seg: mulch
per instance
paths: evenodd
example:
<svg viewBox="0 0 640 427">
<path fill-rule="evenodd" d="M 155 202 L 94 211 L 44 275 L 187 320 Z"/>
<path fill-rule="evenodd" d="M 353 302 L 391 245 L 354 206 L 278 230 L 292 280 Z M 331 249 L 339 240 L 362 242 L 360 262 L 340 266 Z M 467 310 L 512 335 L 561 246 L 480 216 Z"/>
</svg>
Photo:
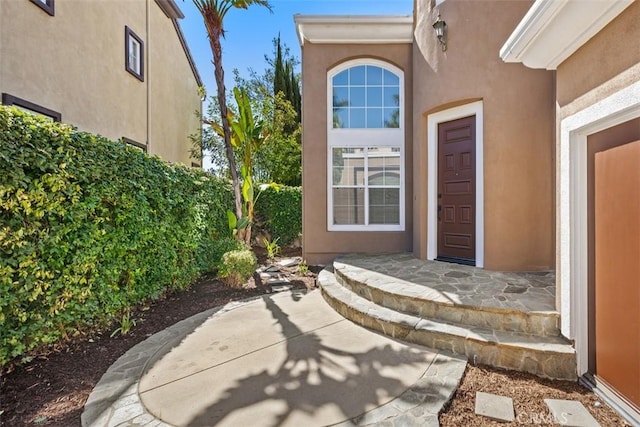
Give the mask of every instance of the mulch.
<svg viewBox="0 0 640 427">
<path fill-rule="evenodd" d="M 132 312 L 136 324 L 127 335 L 111 334 L 119 325 L 100 331 L 78 333 L 72 340 L 31 355 L 21 363 L 8 366 L 0 374 L 0 426 L 79 426 L 84 404 L 92 390 L 108 367 L 130 348 L 154 334 L 184 319 L 214 307 L 266 293 L 263 288 L 232 289 L 214 277 L 204 277 L 188 289 L 169 294 Z M 518 425 L 549 425 L 548 411 L 542 399 L 547 398 L 575 399 L 582 402 L 603 426 L 626 426 L 621 418 L 588 390 L 574 382 L 552 381 L 525 374 L 469 365 L 460 387 L 440 418 L 441 426 L 482 426 L 505 425 L 474 415 L 475 391 L 481 391 L 513 397 Z M 297 274 L 291 269 L 290 280 L 293 287 L 310 289 L 314 287 L 317 270 L 312 267 L 306 275 Z M 282 256 L 299 256 L 299 250 L 289 249 Z M 257 248 L 259 262 L 265 263 L 264 251 Z"/>
<path fill-rule="evenodd" d="M 600 424 L 603 427 L 613 426 L 621 427 L 630 425 L 593 393 L 576 382 L 551 380 L 524 373 L 502 370 L 485 366 L 474 366 L 469 363 L 460 386 L 440 417 L 441 427 L 478 427 L 501 427 L 510 425 L 527 426 L 554 426 L 561 425 L 555 422 L 543 399 L 556 399 L 575 400 L 581 402 Z M 511 423 L 498 422 L 475 414 L 475 400 L 476 392 L 484 392 L 513 398 L 515 421 Z"/>
</svg>

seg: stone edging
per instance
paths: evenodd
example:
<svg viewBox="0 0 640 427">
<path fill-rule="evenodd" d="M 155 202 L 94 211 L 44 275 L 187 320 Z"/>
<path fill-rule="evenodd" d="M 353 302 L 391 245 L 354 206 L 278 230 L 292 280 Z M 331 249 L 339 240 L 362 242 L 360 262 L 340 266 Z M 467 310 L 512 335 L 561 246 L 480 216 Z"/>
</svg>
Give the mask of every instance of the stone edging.
<svg viewBox="0 0 640 427">
<path fill-rule="evenodd" d="M 252 303 L 265 297 L 259 296 L 213 308 L 183 320 L 153 335 L 130 349 L 107 370 L 91 393 L 85 405 L 81 418 L 83 427 L 121 426 L 132 425 L 155 427 L 170 427 L 170 425 L 156 418 L 146 410 L 138 394 L 139 381 L 148 368 L 149 364 L 165 355 L 187 335 L 212 316 L 219 316 L 239 307 Z M 408 426 L 438 426 L 438 414 L 453 395 L 459 384 L 466 366 L 466 359 L 439 352 L 419 380 L 399 396 L 388 403 L 338 425 L 342 427 L 357 425 L 362 426 L 374 425 L 384 421 L 386 424 Z"/>
<path fill-rule="evenodd" d="M 85 405 L 81 418 L 83 427 L 96 426 L 119 425 L 126 422 L 137 423 L 138 425 L 167 426 L 145 410 L 138 395 L 138 383 L 147 368 L 148 362 L 152 359 L 156 360 L 165 354 L 212 315 L 221 315 L 232 310 L 263 298 L 263 296 L 257 296 L 210 309 L 178 322 L 164 330 L 160 331 L 134 346 L 123 355 L 107 370 L 91 393 Z M 147 424 L 152 421 L 158 421 L 158 423 Z"/>
</svg>

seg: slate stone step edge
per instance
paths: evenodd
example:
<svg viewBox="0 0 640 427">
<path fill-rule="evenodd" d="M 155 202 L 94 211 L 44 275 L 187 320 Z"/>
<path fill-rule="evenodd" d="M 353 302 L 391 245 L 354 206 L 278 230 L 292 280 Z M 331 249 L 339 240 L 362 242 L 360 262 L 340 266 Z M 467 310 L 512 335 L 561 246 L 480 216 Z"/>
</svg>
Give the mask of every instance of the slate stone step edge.
<svg viewBox="0 0 640 427">
<path fill-rule="evenodd" d="M 437 319 L 452 323 L 498 330 L 524 333 L 544 337 L 560 336 L 559 321 L 559 316 L 558 312 L 546 311 L 526 312 L 495 307 L 474 307 L 461 304 L 456 304 L 448 300 L 444 301 L 435 300 L 440 296 L 438 291 L 433 290 L 432 297 L 411 295 L 406 293 L 407 286 L 417 286 L 397 278 L 392 284 L 384 275 L 340 262 L 335 262 L 333 268 L 329 268 L 335 275 L 338 282 L 365 299 L 388 308 L 424 318 Z M 363 278 L 364 273 L 368 276 L 369 280 Z M 425 293 L 429 294 L 428 289 L 425 288 Z M 374 278 L 379 275 L 379 279 Z"/>
<path fill-rule="evenodd" d="M 436 320 L 428 320 L 378 305 L 358 295 L 341 285 L 330 271 L 325 269 L 319 275 L 318 282 L 325 300 L 342 316 L 360 325 L 400 340 L 465 356 L 475 364 L 481 364 L 524 372 L 551 379 L 577 380 L 575 349 L 562 337 L 534 337 L 530 335 L 451 324 Z"/>
</svg>

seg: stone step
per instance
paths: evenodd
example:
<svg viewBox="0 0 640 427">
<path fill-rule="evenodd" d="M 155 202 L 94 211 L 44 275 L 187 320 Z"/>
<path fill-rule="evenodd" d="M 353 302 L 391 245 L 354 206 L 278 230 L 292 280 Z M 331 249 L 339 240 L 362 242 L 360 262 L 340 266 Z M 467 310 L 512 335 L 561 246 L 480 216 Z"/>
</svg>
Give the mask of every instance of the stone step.
<svg viewBox="0 0 640 427">
<path fill-rule="evenodd" d="M 528 311 L 524 308 L 497 306 L 500 302 L 496 300 L 496 305 L 490 305 L 478 299 L 473 301 L 474 305 L 460 299 L 456 300 L 457 295 L 453 292 L 447 293 L 425 286 L 355 266 L 347 262 L 335 261 L 334 272 L 338 282 L 360 296 L 379 305 L 398 311 L 428 319 L 435 319 L 456 324 L 502 331 L 516 332 L 544 337 L 560 336 L 559 323 L 559 315 L 556 311 L 546 310 Z M 500 289 L 490 282 L 474 285 L 491 291 L 492 286 Z"/>
<path fill-rule="evenodd" d="M 330 268 L 319 273 L 318 282 L 325 300 L 340 314 L 353 322 L 398 339 L 466 356 L 473 364 L 484 364 L 496 367 L 531 373 L 542 377 L 572 380 L 576 380 L 576 361 L 574 348 L 563 337 L 538 337 L 526 334 L 453 324 L 440 320 L 434 320 L 396 311 L 390 308 L 384 307 L 358 295 L 340 284 Z"/>
</svg>

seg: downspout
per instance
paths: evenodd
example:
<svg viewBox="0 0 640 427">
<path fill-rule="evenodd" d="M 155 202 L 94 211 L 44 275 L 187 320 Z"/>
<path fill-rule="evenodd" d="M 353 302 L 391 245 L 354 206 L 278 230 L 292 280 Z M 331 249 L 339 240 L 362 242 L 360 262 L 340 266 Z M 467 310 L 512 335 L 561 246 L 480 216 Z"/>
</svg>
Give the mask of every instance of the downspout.
<svg viewBox="0 0 640 427">
<path fill-rule="evenodd" d="M 145 17 L 146 33 L 145 39 L 146 41 L 146 47 L 145 51 L 146 59 L 146 79 L 145 77 L 146 85 L 146 129 L 147 151 L 148 154 L 151 154 L 150 137 L 150 68 L 150 28 L 149 15 L 150 17 L 149 9 L 149 5 L 151 0 L 147 0 L 146 3 Z"/>
</svg>

